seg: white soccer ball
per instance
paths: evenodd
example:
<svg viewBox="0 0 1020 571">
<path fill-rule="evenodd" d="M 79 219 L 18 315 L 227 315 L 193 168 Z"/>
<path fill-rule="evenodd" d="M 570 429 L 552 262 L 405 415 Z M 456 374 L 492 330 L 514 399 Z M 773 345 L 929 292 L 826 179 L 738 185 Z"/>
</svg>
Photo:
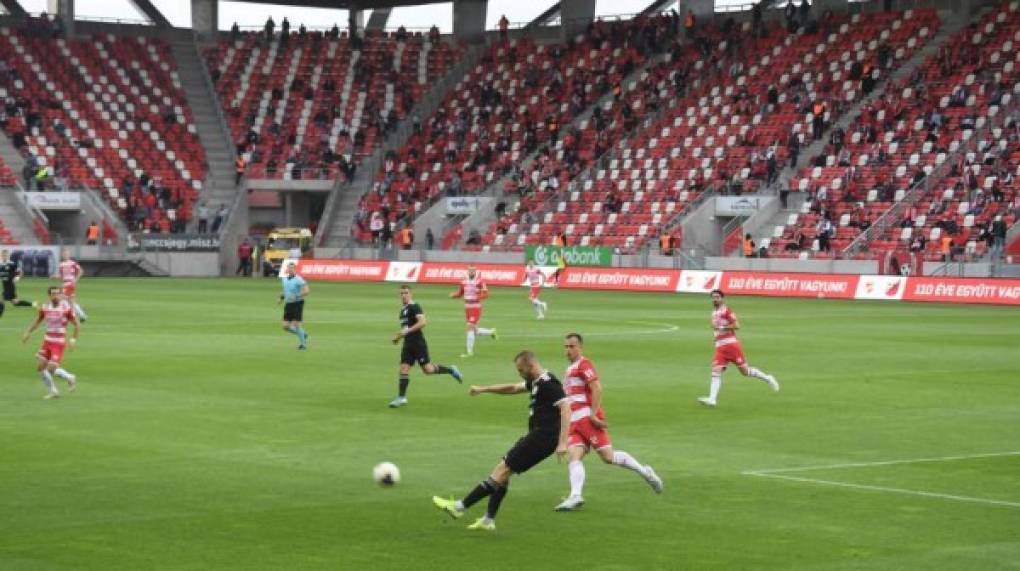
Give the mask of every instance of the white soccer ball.
<svg viewBox="0 0 1020 571">
<path fill-rule="evenodd" d="M 373 478 L 378 485 L 383 486 L 391 486 L 400 482 L 400 472 L 397 466 L 390 462 L 383 462 L 376 465 L 373 469 Z"/>
</svg>

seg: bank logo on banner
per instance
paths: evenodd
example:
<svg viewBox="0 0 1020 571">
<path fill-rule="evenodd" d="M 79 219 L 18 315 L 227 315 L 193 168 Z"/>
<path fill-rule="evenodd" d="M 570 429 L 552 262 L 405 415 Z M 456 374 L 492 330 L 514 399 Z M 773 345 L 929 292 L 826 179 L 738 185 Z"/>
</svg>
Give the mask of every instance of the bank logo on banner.
<svg viewBox="0 0 1020 571">
<path fill-rule="evenodd" d="M 902 300 L 906 287 L 906 277 L 898 276 L 869 276 L 865 275 L 860 277 L 855 296 L 856 299 L 876 300 Z"/>
<path fill-rule="evenodd" d="M 690 293 L 708 293 L 721 287 L 722 277 L 722 271 L 686 270 L 681 272 L 677 288 L 677 292 Z"/>
<path fill-rule="evenodd" d="M 534 253 L 534 261 L 536 266 L 544 266 L 555 265 L 556 261 L 551 254 L 549 247 L 540 245 L 535 248 Z"/>
<path fill-rule="evenodd" d="M 420 275 L 422 263 L 418 262 L 390 262 L 386 276 L 385 281 L 392 282 L 413 283 L 418 281 Z"/>
</svg>

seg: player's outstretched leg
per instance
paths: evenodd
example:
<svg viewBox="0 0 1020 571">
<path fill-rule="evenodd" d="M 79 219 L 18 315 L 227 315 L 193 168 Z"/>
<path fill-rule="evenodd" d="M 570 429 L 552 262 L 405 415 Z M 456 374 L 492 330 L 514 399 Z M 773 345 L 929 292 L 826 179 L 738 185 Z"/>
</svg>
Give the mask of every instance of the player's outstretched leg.
<svg viewBox="0 0 1020 571">
<path fill-rule="evenodd" d="M 440 364 L 427 363 L 421 367 L 425 373 L 429 375 L 436 374 L 447 374 L 454 378 L 459 383 L 463 383 L 463 375 L 457 367 L 453 365 L 448 366 Z"/>
<path fill-rule="evenodd" d="M 606 447 L 598 450 L 599 455 L 604 462 L 624 468 L 633 471 L 643 477 L 656 493 L 661 493 L 663 488 L 663 482 L 649 465 L 643 465 L 635 458 L 627 452 L 616 450 L 615 451 L 610 447 Z"/>
<path fill-rule="evenodd" d="M 388 403 L 389 408 L 398 408 L 406 405 L 408 401 L 407 400 L 406 395 L 409 384 L 409 372 L 402 369 L 399 374 L 398 383 L 398 396 Z"/>
<path fill-rule="evenodd" d="M 75 375 L 60 367 L 57 367 L 53 372 L 53 374 L 67 382 L 69 392 L 73 392 L 76 388 L 76 377 Z"/>
<path fill-rule="evenodd" d="M 47 389 L 47 395 L 44 396 L 45 399 L 50 399 L 59 397 L 59 392 L 50 372 L 47 368 L 44 367 L 39 370 L 40 376 Z"/>
<path fill-rule="evenodd" d="M 476 337 L 475 331 L 471 328 L 469 328 L 466 333 L 466 352 L 464 356 L 469 357 L 473 356 L 473 351 L 475 343 Z"/>
<path fill-rule="evenodd" d="M 84 322 L 87 321 L 88 317 L 87 315 L 80 305 L 74 301 L 73 306 L 74 311 L 80 322 Z"/>
<path fill-rule="evenodd" d="M 741 373 L 746 376 L 758 379 L 769 385 L 772 390 L 778 392 L 780 387 L 776 379 L 773 375 L 764 372 L 754 367 L 746 366 L 740 369 Z"/>
<path fill-rule="evenodd" d="M 36 303 L 31 301 L 18 299 L 12 303 L 18 307 L 36 307 L 37 305 Z"/>
</svg>

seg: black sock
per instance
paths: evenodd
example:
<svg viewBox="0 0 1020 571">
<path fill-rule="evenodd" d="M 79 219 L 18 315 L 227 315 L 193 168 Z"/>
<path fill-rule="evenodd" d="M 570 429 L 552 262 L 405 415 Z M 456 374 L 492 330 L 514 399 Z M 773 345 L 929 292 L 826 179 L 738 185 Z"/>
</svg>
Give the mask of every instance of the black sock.
<svg viewBox="0 0 1020 571">
<path fill-rule="evenodd" d="M 487 478 L 472 490 L 462 501 L 465 508 L 467 508 L 493 493 L 499 486 L 493 482 L 491 478 Z"/>
<path fill-rule="evenodd" d="M 448 366 L 437 364 L 435 367 L 435 374 L 450 374 L 452 370 Z"/>
<path fill-rule="evenodd" d="M 15 303 L 16 306 L 21 307 L 31 307 L 32 303 L 30 301 L 20 300 Z"/>
<path fill-rule="evenodd" d="M 500 486 L 490 494 L 486 516 L 490 519 L 495 519 L 497 513 L 502 502 L 508 491 L 508 481 L 507 485 Z"/>
<path fill-rule="evenodd" d="M 409 375 L 400 375 L 398 382 L 398 393 L 400 397 L 405 397 L 409 383 Z"/>
<path fill-rule="evenodd" d="M 5 304 L 2 302 L 0 302 L 0 316 L 2 316 L 4 312 L 5 308 Z"/>
</svg>

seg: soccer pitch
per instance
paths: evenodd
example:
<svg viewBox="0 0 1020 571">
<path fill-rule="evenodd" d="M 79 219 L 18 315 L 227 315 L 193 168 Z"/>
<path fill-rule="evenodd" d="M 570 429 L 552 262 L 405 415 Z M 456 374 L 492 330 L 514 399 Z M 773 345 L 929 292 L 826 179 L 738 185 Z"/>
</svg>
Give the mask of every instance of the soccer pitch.
<svg viewBox="0 0 1020 571">
<path fill-rule="evenodd" d="M 64 365 L 79 376 L 79 391 L 48 402 L 33 366 L 41 332 L 23 346 L 19 336 L 33 318 L 32 310 L 8 307 L 0 323 L 0 569 L 443 569 L 1020 569 L 1020 310 L 995 307 L 740 298 L 728 299 L 743 324 L 740 334 L 750 363 L 777 375 L 781 393 L 727 371 L 717 409 L 700 408 L 694 399 L 707 393 L 712 346 L 709 297 L 547 290 L 548 319 L 536 322 L 524 289 L 495 289 L 486 304 L 482 325 L 498 328 L 501 340 L 479 339 L 474 358 L 464 360 L 463 302 L 447 298 L 453 287 L 415 287 L 415 296 L 430 320 L 425 332 L 434 362 L 461 366 L 467 383 L 413 371 L 407 408 L 392 410 L 385 405 L 395 395 L 399 349 L 388 342 L 398 327 L 397 285 L 312 284 L 305 314 L 311 350 L 298 352 L 295 337 L 281 331 L 277 280 L 86 279 L 78 291 L 90 319 Z M 654 466 L 667 487 L 659 497 L 636 475 L 588 457 L 584 509 L 572 514 L 551 511 L 568 491 L 566 467 L 552 458 L 512 482 L 493 534 L 470 532 L 464 526 L 483 514 L 485 501 L 455 522 L 431 506 L 431 495 L 461 496 L 482 479 L 527 426 L 527 396 L 467 395 L 467 385 L 517 381 L 512 356 L 529 348 L 559 377 L 566 365 L 561 335 L 579 331 L 603 380 L 607 417 L 615 446 Z M 391 489 L 372 483 L 371 466 L 386 459 L 401 467 L 403 481 Z M 25 280 L 20 295 L 41 301 L 47 282 Z"/>
</svg>

